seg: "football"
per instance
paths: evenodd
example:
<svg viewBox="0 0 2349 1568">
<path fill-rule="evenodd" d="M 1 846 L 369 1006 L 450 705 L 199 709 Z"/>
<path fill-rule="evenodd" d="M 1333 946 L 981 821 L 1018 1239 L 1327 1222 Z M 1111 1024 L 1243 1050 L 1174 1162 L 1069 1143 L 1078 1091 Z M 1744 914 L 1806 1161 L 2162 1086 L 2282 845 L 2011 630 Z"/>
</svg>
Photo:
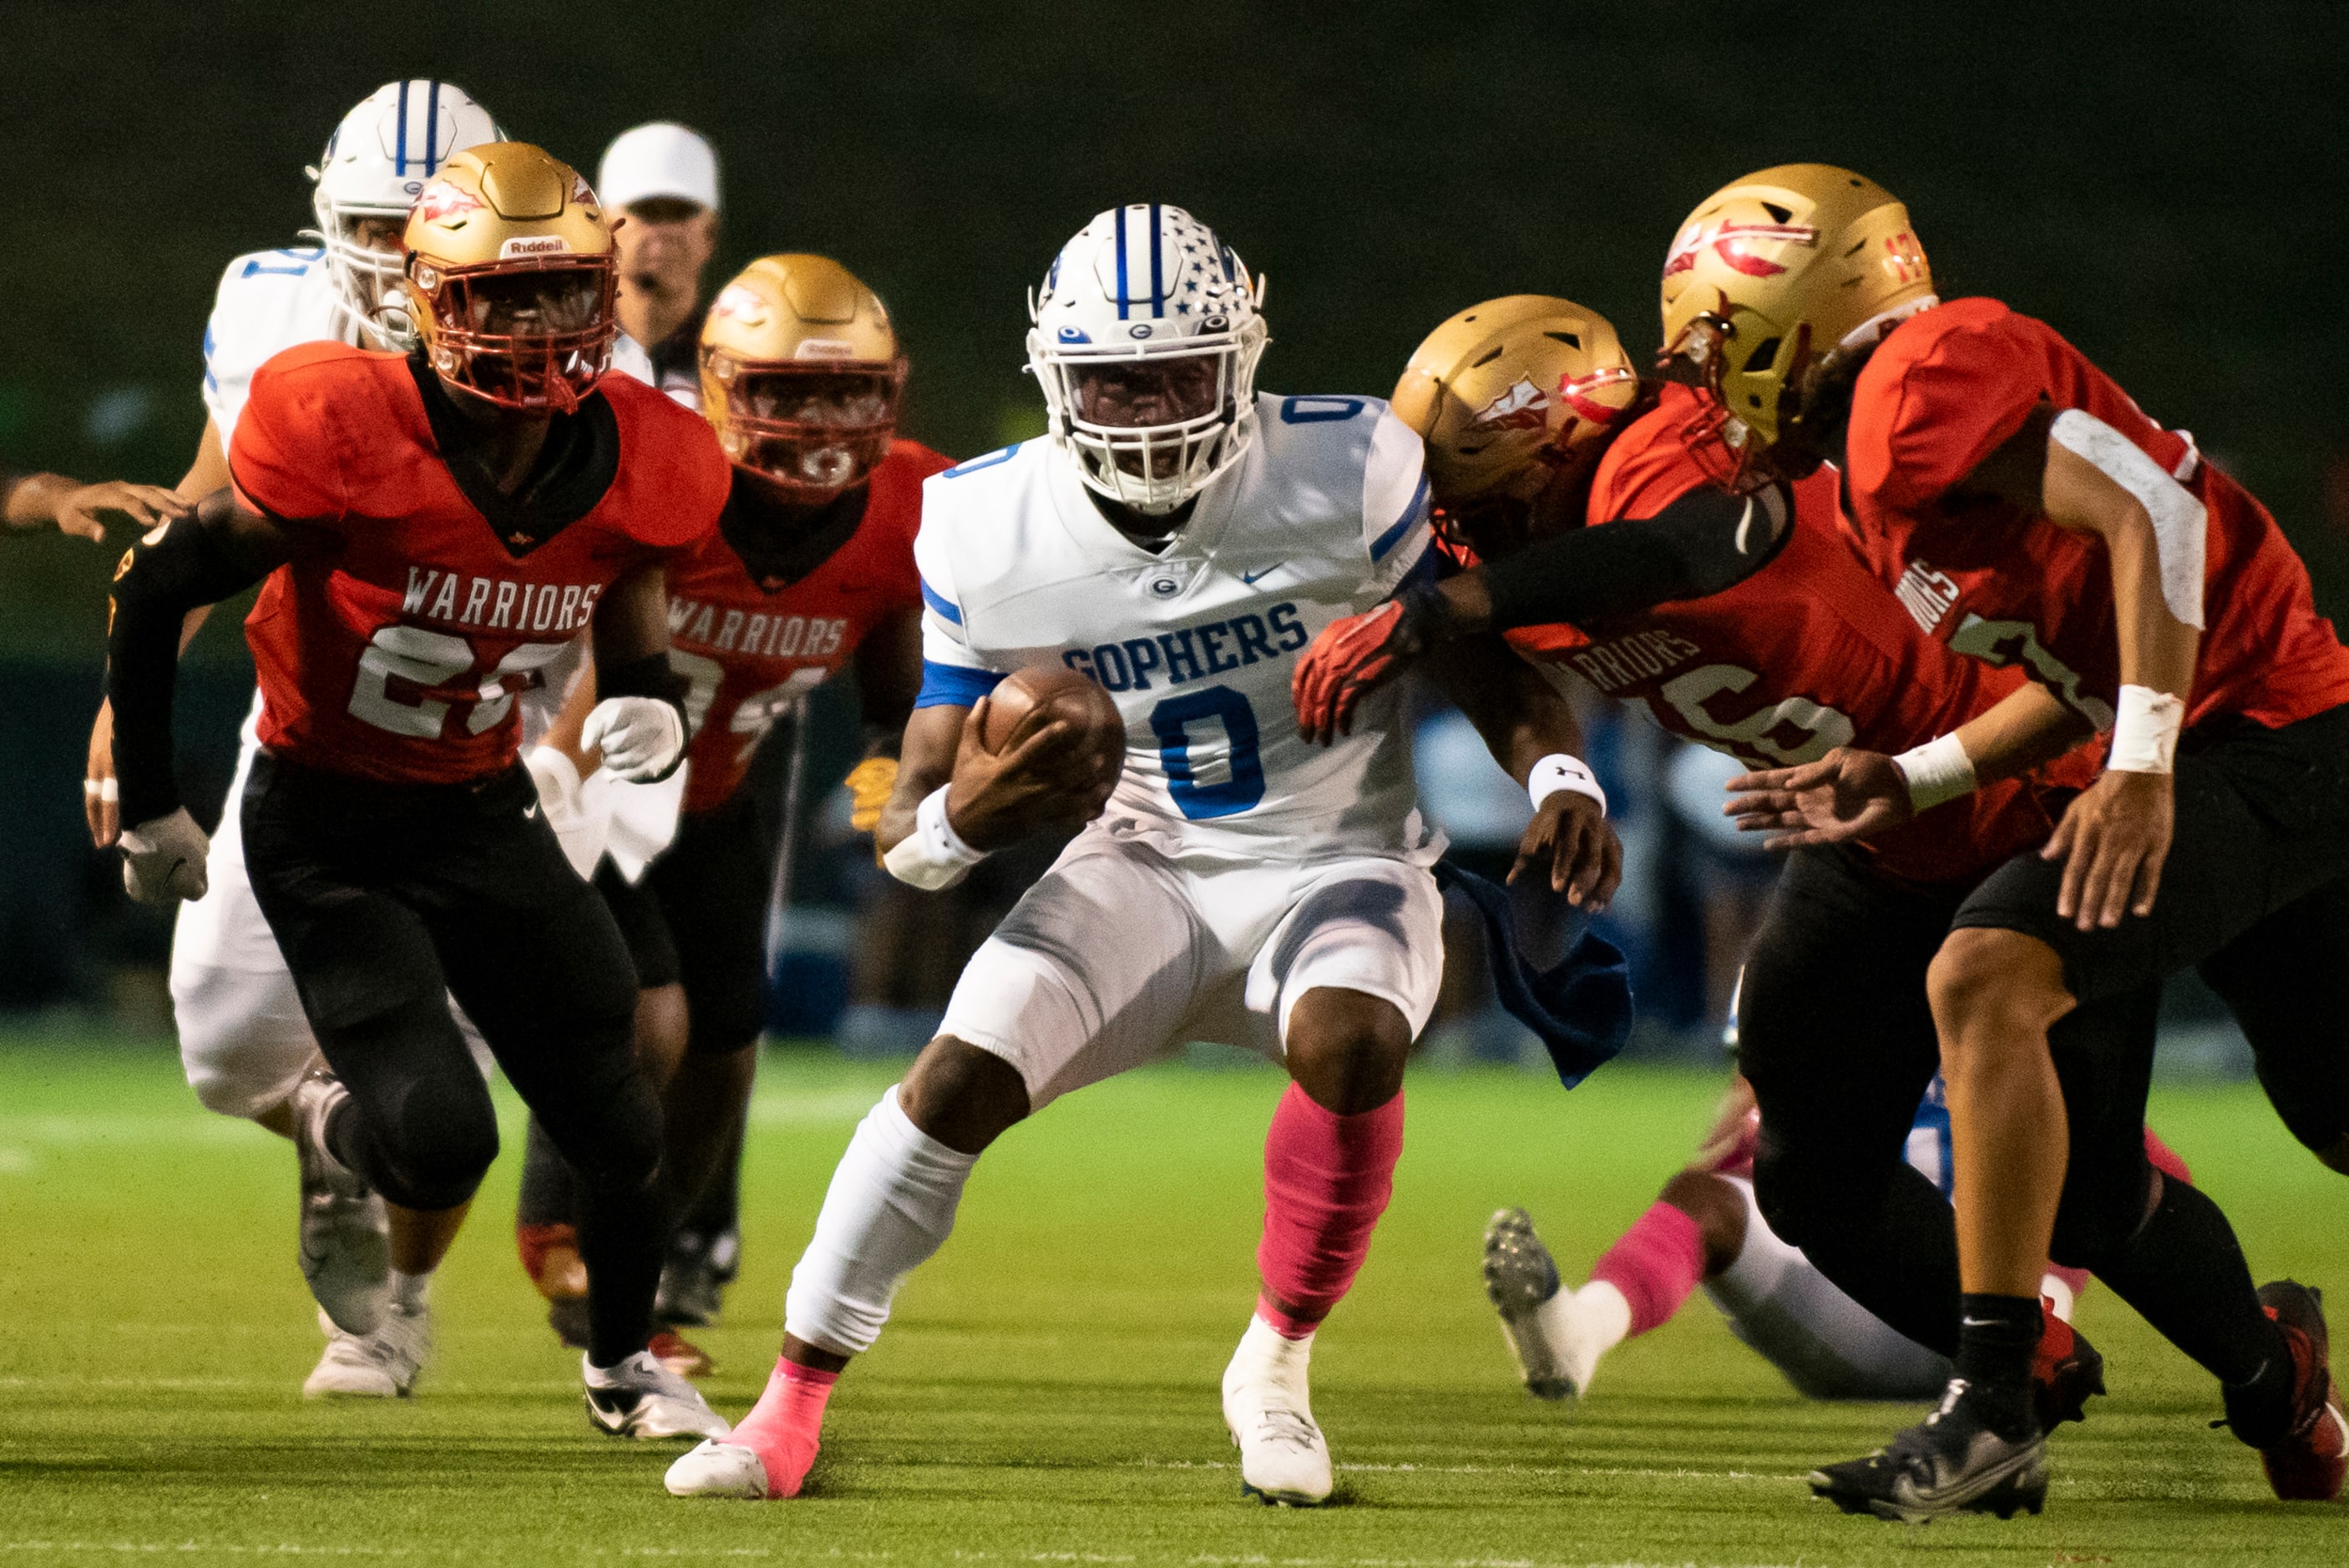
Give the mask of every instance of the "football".
<svg viewBox="0 0 2349 1568">
<path fill-rule="evenodd" d="M 999 753 L 1038 708 L 1045 711 L 1040 725 L 1060 719 L 1077 726 L 1083 741 L 1082 755 L 1109 766 L 1112 758 L 1122 757 L 1124 742 L 1124 722 L 1109 694 L 1095 680 L 1063 666 L 1038 665 L 1015 672 L 994 687 L 984 715 L 978 741 L 991 754 Z"/>
</svg>

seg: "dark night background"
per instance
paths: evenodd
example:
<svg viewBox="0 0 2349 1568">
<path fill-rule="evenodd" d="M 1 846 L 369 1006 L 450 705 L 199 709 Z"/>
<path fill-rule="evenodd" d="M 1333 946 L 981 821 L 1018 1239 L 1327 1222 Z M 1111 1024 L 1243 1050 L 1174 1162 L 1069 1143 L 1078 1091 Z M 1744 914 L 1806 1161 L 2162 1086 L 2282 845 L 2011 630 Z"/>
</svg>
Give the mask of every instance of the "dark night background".
<svg viewBox="0 0 2349 1568">
<path fill-rule="evenodd" d="M 311 220 L 304 170 L 348 107 L 386 79 L 435 74 L 467 88 L 518 138 L 537 141 L 589 172 L 611 135 L 645 119 L 677 118 L 708 133 L 724 160 L 728 214 L 717 277 L 769 250 L 819 249 L 846 261 L 891 302 L 914 362 L 909 432 L 962 456 L 1041 427 L 1021 366 L 1025 294 L 1061 240 L 1101 207 L 1138 199 L 1186 204 L 1271 279 L 1263 385 L 1278 391 L 1386 391 L 1408 351 L 1434 322 L 1479 296 L 1560 292 L 1610 314 L 1636 354 L 1655 345 L 1655 274 L 1676 222 L 1711 189 L 1755 167 L 1804 159 L 1853 165 L 1906 199 L 1945 296 L 1990 293 L 2054 323 L 2165 423 L 2183 426 L 2268 501 L 2309 560 L 2329 612 L 2349 612 L 2349 523 L 2342 500 L 2349 422 L 2337 394 L 2349 333 L 2338 304 L 2349 130 L 2340 85 L 2349 6 L 2289 3 L 1769 6 L 1662 1 L 1611 5 L 914 4 L 747 5 L 575 0 L 561 5 L 0 3 L 0 141 L 11 161 L 7 242 L 0 250 L 0 462 L 171 483 L 202 429 L 200 344 L 214 284 L 231 254 L 290 242 Z M 0 1001 L 32 997 L 25 942 L 76 921 L 92 875 L 55 836 L 78 820 L 78 757 L 96 685 L 109 551 L 55 538 L 0 543 Z M 237 708 L 234 628 L 222 616 L 201 645 Z"/>
</svg>

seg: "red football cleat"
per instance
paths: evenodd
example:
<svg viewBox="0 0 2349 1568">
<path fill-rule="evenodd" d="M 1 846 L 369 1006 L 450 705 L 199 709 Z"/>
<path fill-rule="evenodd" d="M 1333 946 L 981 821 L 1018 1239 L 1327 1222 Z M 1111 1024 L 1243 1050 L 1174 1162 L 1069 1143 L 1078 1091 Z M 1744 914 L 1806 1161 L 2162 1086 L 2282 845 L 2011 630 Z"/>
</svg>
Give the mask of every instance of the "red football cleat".
<svg viewBox="0 0 2349 1568">
<path fill-rule="evenodd" d="M 2277 1497 L 2281 1500 L 2330 1501 L 2340 1496 L 2349 1467 L 2349 1419 L 2344 1419 L 2342 1398 L 2329 1370 L 2328 1336 L 2319 1291 L 2286 1279 L 2260 1287 L 2259 1296 L 2268 1315 L 2281 1328 L 2292 1357 L 2294 1374 L 2292 1418 L 2284 1434 L 2261 1449 L 2262 1467 Z"/>
<path fill-rule="evenodd" d="M 2102 1357 L 2088 1341 L 2052 1310 L 2052 1304 L 2043 1297 L 2044 1328 L 2033 1367 L 2033 1394 L 2043 1432 L 2053 1432 L 2062 1422 L 2084 1420 L 2086 1399 L 2106 1393 Z"/>
<path fill-rule="evenodd" d="M 714 1369 L 714 1364 L 707 1353 L 670 1329 L 661 1329 L 653 1335 L 647 1347 L 652 1356 L 678 1376 L 689 1378 L 705 1377 Z"/>
</svg>

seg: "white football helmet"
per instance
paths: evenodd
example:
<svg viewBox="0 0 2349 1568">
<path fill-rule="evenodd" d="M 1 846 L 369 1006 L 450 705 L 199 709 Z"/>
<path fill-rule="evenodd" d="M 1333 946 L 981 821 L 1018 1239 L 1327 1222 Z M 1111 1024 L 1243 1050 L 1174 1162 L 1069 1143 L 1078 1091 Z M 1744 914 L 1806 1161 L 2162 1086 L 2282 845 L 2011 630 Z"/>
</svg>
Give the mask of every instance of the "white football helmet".
<svg viewBox="0 0 2349 1568">
<path fill-rule="evenodd" d="M 306 170 L 315 182 L 314 209 L 318 227 L 309 234 L 324 247 L 337 296 L 337 314 L 372 346 L 406 349 L 417 341 L 398 282 L 403 271 L 403 253 L 369 247 L 356 238 L 356 225 L 364 219 L 388 220 L 402 226 L 421 189 L 453 152 L 505 138 L 486 110 L 452 84 L 414 78 L 383 86 L 346 115 L 330 138 L 318 165 Z"/>
<path fill-rule="evenodd" d="M 1030 302 L 1029 366 L 1046 396 L 1051 438 L 1076 459 L 1083 481 L 1095 491 L 1147 516 L 1172 512 L 1243 456 L 1255 433 L 1255 367 L 1268 337 L 1259 309 L 1265 285 L 1213 232 L 1180 207 L 1138 202 L 1100 213 L 1064 246 Z"/>
</svg>

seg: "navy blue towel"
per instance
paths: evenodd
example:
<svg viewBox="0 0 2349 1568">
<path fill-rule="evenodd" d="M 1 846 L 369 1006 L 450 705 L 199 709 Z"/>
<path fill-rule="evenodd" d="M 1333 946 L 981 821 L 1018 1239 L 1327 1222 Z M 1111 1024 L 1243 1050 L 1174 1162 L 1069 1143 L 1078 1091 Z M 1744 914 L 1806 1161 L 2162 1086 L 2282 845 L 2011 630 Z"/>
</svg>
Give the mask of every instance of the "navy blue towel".
<svg viewBox="0 0 2349 1568">
<path fill-rule="evenodd" d="M 1570 1089 L 1623 1049 L 1633 1018 L 1633 1003 L 1624 955 L 1589 929 L 1588 919 L 1532 870 L 1512 885 L 1497 884 L 1444 859 L 1433 869 L 1441 886 L 1460 891 L 1474 903 L 1485 925 L 1497 998 L 1504 1008 L 1535 1032 L 1549 1052 L 1563 1086 Z"/>
</svg>

